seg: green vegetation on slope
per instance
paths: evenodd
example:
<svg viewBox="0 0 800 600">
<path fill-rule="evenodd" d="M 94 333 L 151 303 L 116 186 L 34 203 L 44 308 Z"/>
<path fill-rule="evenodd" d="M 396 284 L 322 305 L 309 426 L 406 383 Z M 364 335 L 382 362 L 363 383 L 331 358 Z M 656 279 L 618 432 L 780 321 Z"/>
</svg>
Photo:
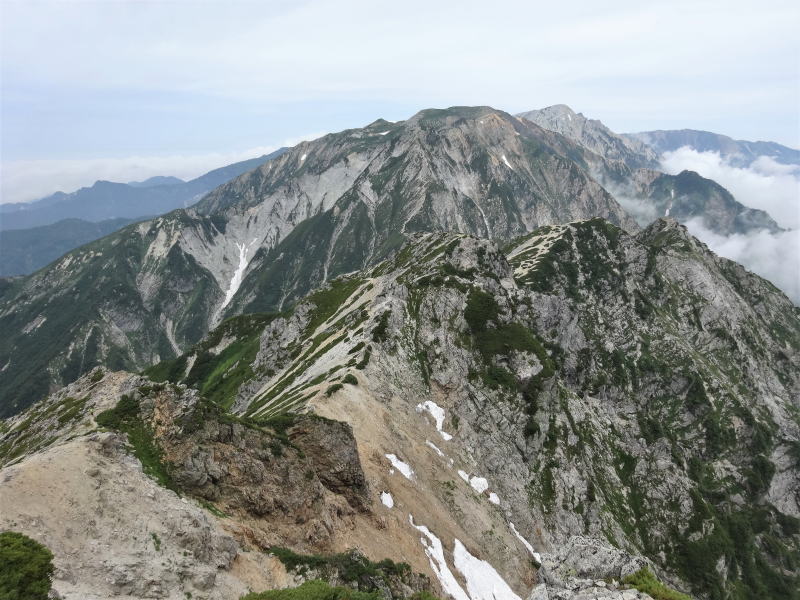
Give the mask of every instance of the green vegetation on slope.
<svg viewBox="0 0 800 600">
<path fill-rule="evenodd" d="M 180 210 L 150 223 L 150 229 L 143 235 L 136 233 L 138 225 L 132 225 L 71 252 L 48 267 L 26 278 L 14 281 L 2 296 L 0 329 L 10 335 L 0 336 L 0 362 L 5 366 L 0 372 L 0 417 L 16 414 L 47 395 L 52 387 L 72 382 L 98 365 L 114 370 L 122 369 L 133 370 L 151 362 L 156 354 L 166 357 L 175 355 L 160 319 L 169 315 L 174 321 L 175 340 L 181 345 L 197 343 L 206 332 L 204 324 L 210 319 L 213 301 L 218 291 L 212 275 L 198 264 L 193 257 L 175 246 L 158 261 L 147 259 L 147 250 L 159 231 L 182 227 L 203 227 L 209 220 L 191 219 Z M 137 290 L 137 280 L 146 267 L 150 276 L 163 283 L 155 296 L 146 303 Z M 137 323 L 136 327 L 124 330 L 124 342 L 119 341 L 119 327 L 109 325 L 109 311 Z M 176 304 L 183 308 L 175 314 Z"/>
<path fill-rule="evenodd" d="M 115 231 L 134 221 L 142 220 L 146 217 L 138 218 L 117 218 L 94 222 L 73 218 L 64 219 L 53 224 L 30 228 L 4 231 L 0 237 L 0 276 L 16 276 L 31 273 L 43 267 L 71 250 Z"/>
<path fill-rule="evenodd" d="M 333 587 L 322 581 L 312 579 L 295 588 L 274 590 L 258 593 L 252 593 L 242 597 L 241 600 L 381 600 L 382 596 L 376 592 L 369 593 L 357 591 L 346 587 Z"/>
<path fill-rule="evenodd" d="M 485 368 L 479 375 L 484 384 L 491 389 L 505 388 L 513 392 L 520 392 L 525 402 L 525 410 L 529 416 L 525 431 L 528 436 L 538 432 L 533 416 L 537 410 L 537 398 L 544 382 L 555 374 L 555 365 L 544 345 L 530 330 L 523 325 L 515 322 L 505 323 L 500 322 L 500 308 L 493 295 L 474 288 L 470 290 L 464 315 L 475 341 L 475 345 L 484 360 Z M 495 362 L 498 357 L 507 357 L 512 351 L 529 352 L 536 356 L 542 367 L 540 371 L 526 381 L 519 381 L 509 370 Z"/>
<path fill-rule="evenodd" d="M 162 486 L 177 492 L 178 490 L 170 475 L 168 466 L 163 460 L 162 452 L 155 442 L 151 428 L 140 418 L 140 404 L 138 400 L 128 395 L 123 395 L 116 406 L 97 415 L 96 420 L 98 426 L 126 433 L 134 454 L 143 466 L 143 471 L 158 482 Z"/>
<path fill-rule="evenodd" d="M 53 575 L 52 554 L 48 548 L 23 534 L 11 531 L 0 532 L 0 600 L 47 600 L 51 586 L 51 580 Z"/>
<path fill-rule="evenodd" d="M 358 552 L 351 552 L 329 555 L 302 555 L 281 547 L 272 547 L 268 551 L 277 557 L 284 565 L 288 571 L 302 575 L 312 569 L 325 574 L 336 574 L 340 580 L 348 583 L 357 582 L 365 576 L 377 577 L 383 580 L 390 576 L 402 576 L 411 572 L 410 566 L 405 563 L 399 563 L 386 559 L 376 563 L 369 560 Z"/>
<path fill-rule="evenodd" d="M 168 381 L 174 383 L 181 382 L 197 388 L 204 397 L 227 409 L 231 406 L 241 385 L 255 376 L 251 367 L 259 348 L 260 335 L 267 324 L 279 316 L 275 314 L 252 314 L 238 316 L 227 320 L 209 334 L 204 340 L 180 357 L 159 363 L 145 370 L 144 374 L 158 382 Z M 217 353 L 212 350 L 228 339 L 230 343 Z M 186 373 L 189 357 L 196 356 L 191 369 Z"/>
<path fill-rule="evenodd" d="M 346 595 L 319 596 L 325 598 L 350 598 L 349 594 L 357 589 L 361 600 L 374 597 L 383 598 L 388 590 L 395 600 L 439 600 L 424 590 L 410 595 L 408 590 L 428 586 L 426 578 L 412 572 L 408 564 L 385 559 L 378 562 L 371 561 L 355 549 L 345 553 L 328 555 L 302 555 L 282 547 L 273 547 L 268 551 L 282 562 L 288 572 L 305 577 L 314 577 L 321 580 L 346 584 L 345 588 L 330 588 L 317 585 L 314 589 L 295 592 L 302 595 L 297 598 L 318 598 L 314 595 L 304 595 L 309 592 L 316 594 L 344 594 Z M 257 595 L 252 598 L 276 598 L 272 595 Z"/>
<path fill-rule="evenodd" d="M 313 303 L 317 307 L 313 312 L 306 329 L 307 333 L 311 334 L 323 323 L 337 312 L 342 305 L 358 288 L 364 281 L 359 278 L 341 278 L 332 281 L 328 286 L 319 290 L 308 296 L 307 300 Z"/>
<path fill-rule="evenodd" d="M 691 600 L 690 597 L 667 587 L 658 580 L 649 569 L 644 568 L 626 577 L 622 581 L 623 584 L 628 585 L 638 590 L 643 593 L 649 594 L 654 600 Z"/>
</svg>

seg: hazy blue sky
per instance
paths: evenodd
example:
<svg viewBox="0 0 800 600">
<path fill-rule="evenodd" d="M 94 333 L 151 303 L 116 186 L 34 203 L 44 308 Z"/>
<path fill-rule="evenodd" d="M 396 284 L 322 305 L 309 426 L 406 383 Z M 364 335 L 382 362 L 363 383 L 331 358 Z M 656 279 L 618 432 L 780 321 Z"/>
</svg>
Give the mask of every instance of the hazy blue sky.
<svg viewBox="0 0 800 600">
<path fill-rule="evenodd" d="M 746 139 L 767 139 L 800 146 L 800 10 L 797 2 L 647 2 L 509 2 L 359 1 L 156 1 L 48 2 L 0 0 L 2 49 L 2 202 L 26 200 L 63 188 L 68 191 L 99 177 L 123 180 L 159 173 L 190 177 L 215 166 L 315 134 L 366 124 L 376 118 L 403 119 L 424 107 L 485 103 L 514 113 L 562 102 L 620 132 L 662 128 L 702 128 Z"/>
</svg>

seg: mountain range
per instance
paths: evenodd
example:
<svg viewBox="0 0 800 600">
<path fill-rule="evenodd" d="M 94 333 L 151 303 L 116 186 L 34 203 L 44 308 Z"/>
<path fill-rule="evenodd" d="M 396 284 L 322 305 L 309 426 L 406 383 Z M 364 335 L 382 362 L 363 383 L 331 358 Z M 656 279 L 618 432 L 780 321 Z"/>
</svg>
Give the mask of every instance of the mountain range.
<svg viewBox="0 0 800 600">
<path fill-rule="evenodd" d="M 524 119 L 487 107 L 458 107 L 446 110 L 426 110 L 401 123 L 375 122 L 364 128 L 345 131 L 303 143 L 212 191 L 194 206 L 128 227 L 68 254 L 28 278 L 6 283 L 0 298 L 0 323 L 9 334 L 0 345 L 0 414 L 10 414 L 98 364 L 138 369 L 176 354 L 197 341 L 225 316 L 246 312 L 281 310 L 332 277 L 377 263 L 399 248 L 411 233 L 422 231 L 455 231 L 504 241 L 546 225 L 601 216 L 632 232 L 639 226 L 606 189 L 615 186 L 633 190 L 639 200 L 686 218 L 709 214 L 720 232 L 738 231 L 754 222 L 768 228 L 778 228 L 765 213 L 744 208 L 717 184 L 694 174 L 667 175 L 648 169 L 631 169 L 623 161 L 605 158 L 568 138 Z M 31 372 L 48 374 L 33 378 Z"/>
<path fill-rule="evenodd" d="M 92 223 L 114 218 L 136 218 L 163 213 L 193 204 L 204 194 L 231 179 L 283 153 L 286 149 L 282 148 L 270 154 L 218 168 L 187 182 L 171 177 L 155 177 L 144 182 L 118 183 L 107 181 L 97 181 L 90 187 L 85 187 L 71 193 L 58 192 L 34 202 L 0 204 L 0 231 L 23 229 L 53 224 L 63 219 L 81 219 Z"/>
<path fill-rule="evenodd" d="M 172 176 L 155 176 L 141 182 L 118 183 L 98 181 L 92 186 L 69 194 L 60 192 L 34 202 L 24 203 L 0 204 L 0 276 L 12 276 L 29 274 L 50 263 L 67 252 L 119 229 L 124 225 L 195 203 L 206 192 L 284 152 L 284 147 L 268 155 L 218 168 L 188 182 Z"/>
<path fill-rule="evenodd" d="M 773 284 L 714 254 L 679 223 L 701 216 L 720 234 L 781 230 L 766 213 L 745 207 L 719 184 L 688 171 L 673 176 L 658 171 L 659 151 L 560 105 L 515 116 L 489 107 L 428 108 L 401 122 L 378 121 L 297 145 L 216 187 L 192 205 L 137 222 L 67 253 L 32 275 L 0 281 L 0 476 L 3 498 L 0 526 L 30 535 L 54 551 L 56 589 L 64 598 L 158 598 L 261 599 L 261 591 L 300 585 L 297 598 L 338 598 L 362 591 L 358 600 L 517 600 L 798 598 L 800 575 L 800 310 Z M 158 180 L 148 190 L 186 185 Z"/>
<path fill-rule="evenodd" d="M 690 130 L 651 132 L 618 135 L 596 120 L 590 120 L 563 104 L 518 114 L 548 130 L 560 133 L 606 159 L 623 161 L 631 170 L 624 178 L 626 184 L 620 187 L 616 177 L 608 178 L 601 174 L 598 178 L 643 226 L 668 211 L 682 223 L 701 213 L 717 232 L 727 234 L 764 229 L 774 232 L 780 229 L 765 213 L 740 206 L 729 192 L 720 186 L 699 194 L 692 192 L 700 180 L 685 173 L 682 178 L 683 189 L 676 204 L 671 185 L 662 185 L 658 159 L 662 153 L 687 145 L 701 151 L 714 150 L 738 164 L 748 164 L 758 156 L 767 155 L 787 164 L 800 164 L 798 151 L 774 143 L 735 141 L 721 135 Z M 0 254 L 0 276 L 25 275 L 39 269 L 68 251 L 113 231 L 134 220 L 143 220 L 148 216 L 139 206 L 150 206 L 153 215 L 194 203 L 207 191 L 284 152 L 284 147 L 274 153 L 218 169 L 189 182 L 170 176 L 154 176 L 145 181 L 120 184 L 98 181 L 90 188 L 83 188 L 71 194 L 58 193 L 35 202 L 0 205 L 0 241 L 5 251 Z M 31 222 L 51 224 L 51 228 L 30 227 L 5 236 L 1 230 Z M 56 215 L 66 216 L 62 222 L 50 223 L 53 218 L 48 208 L 63 202 Z M 129 215 L 126 222 L 123 218 L 102 218 L 110 209 Z M 154 188 L 147 192 L 136 192 L 130 188 Z M 6 215 L 32 211 L 17 218 Z M 644 206 L 638 200 L 644 197 L 649 200 Z M 706 197 L 714 197 L 710 205 Z M 700 186 L 710 186 L 707 180 Z M 650 138 L 652 145 L 645 143 Z"/>
<path fill-rule="evenodd" d="M 715 152 L 735 166 L 746 167 L 759 157 L 766 156 L 781 164 L 800 166 L 800 150 L 781 145 L 774 142 L 736 140 L 724 135 L 703 131 L 685 129 L 670 131 L 662 130 L 623 134 L 624 138 L 632 142 L 638 141 L 647 145 L 659 154 L 676 150 L 682 147 L 687 146 L 699 152 Z"/>
</svg>

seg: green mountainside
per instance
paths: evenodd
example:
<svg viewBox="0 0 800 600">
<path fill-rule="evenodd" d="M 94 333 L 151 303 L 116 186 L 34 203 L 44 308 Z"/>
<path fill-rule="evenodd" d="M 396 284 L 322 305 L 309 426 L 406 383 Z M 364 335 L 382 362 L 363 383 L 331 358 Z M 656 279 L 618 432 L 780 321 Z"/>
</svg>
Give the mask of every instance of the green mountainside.
<svg viewBox="0 0 800 600">
<path fill-rule="evenodd" d="M 123 218 L 102 220 L 96 223 L 73 218 L 60 221 L 53 224 L 28 229 L 12 230 L 0 232 L 0 276 L 18 276 L 34 272 L 55 260 L 71 250 L 109 234 L 137 220 L 145 220 L 148 216 L 143 216 L 139 219 Z"/>
</svg>

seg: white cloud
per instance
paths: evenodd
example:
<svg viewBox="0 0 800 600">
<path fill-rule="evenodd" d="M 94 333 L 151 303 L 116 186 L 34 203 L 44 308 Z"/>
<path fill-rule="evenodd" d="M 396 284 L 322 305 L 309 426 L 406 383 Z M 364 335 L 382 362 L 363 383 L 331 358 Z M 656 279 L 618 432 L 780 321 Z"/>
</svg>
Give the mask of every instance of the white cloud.
<svg viewBox="0 0 800 600">
<path fill-rule="evenodd" d="M 656 209 L 652 202 L 643 199 L 630 196 L 614 191 L 613 186 L 606 184 L 606 188 L 610 191 L 619 204 L 628 212 L 640 226 L 645 226 L 653 221 L 661 215 L 657 214 Z"/>
<path fill-rule="evenodd" d="M 761 156 L 746 168 L 733 167 L 716 152 L 699 152 L 687 146 L 671 152 L 665 153 L 662 158 L 662 169 L 669 173 L 676 174 L 683 170 L 691 170 L 715 181 L 730 191 L 738 201 L 748 207 L 765 210 L 782 227 L 792 229 L 800 228 L 800 167 L 783 165 L 766 156 Z"/>
<path fill-rule="evenodd" d="M 706 227 L 701 218 L 696 218 L 687 222 L 686 226 L 690 233 L 708 245 L 710 249 L 719 255 L 738 262 L 751 271 L 765 278 L 783 291 L 796 304 L 800 307 L 800 230 L 792 230 L 773 234 L 763 230 L 747 234 L 735 234 L 728 236 L 717 234 Z"/>
<path fill-rule="evenodd" d="M 134 156 L 119 158 L 20 160 L 3 162 L 0 177 L 2 188 L 1 203 L 24 202 L 38 199 L 58 191 L 71 192 L 86 186 L 90 186 L 99 179 L 118 182 L 139 181 L 156 175 L 173 176 L 186 180 L 194 178 L 214 169 L 269 153 L 275 150 L 280 146 L 261 146 L 237 152 L 162 156 Z M 292 146 L 304 140 L 314 139 L 322 134 L 314 134 L 287 140 L 281 146 Z"/>
</svg>

